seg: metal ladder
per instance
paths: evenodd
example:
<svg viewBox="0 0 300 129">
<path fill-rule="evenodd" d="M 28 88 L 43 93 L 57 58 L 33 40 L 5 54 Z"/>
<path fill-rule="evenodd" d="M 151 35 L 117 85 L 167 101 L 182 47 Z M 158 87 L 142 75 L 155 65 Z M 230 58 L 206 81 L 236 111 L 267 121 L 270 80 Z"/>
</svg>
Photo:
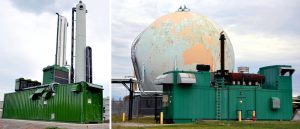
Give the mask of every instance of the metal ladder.
<svg viewBox="0 0 300 129">
<path fill-rule="evenodd" d="M 221 114 L 222 116 L 221 111 L 221 104 L 222 106 L 221 101 L 221 96 L 222 86 L 224 82 L 223 83 L 223 79 L 217 79 L 216 82 L 215 86 L 216 90 L 216 120 L 221 120 Z"/>
</svg>

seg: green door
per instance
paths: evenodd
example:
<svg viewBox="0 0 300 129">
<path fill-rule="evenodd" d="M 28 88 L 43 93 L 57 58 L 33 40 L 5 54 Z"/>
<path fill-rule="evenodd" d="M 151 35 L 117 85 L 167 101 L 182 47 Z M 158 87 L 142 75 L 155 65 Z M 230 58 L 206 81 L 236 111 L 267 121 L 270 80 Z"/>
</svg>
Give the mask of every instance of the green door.
<svg viewBox="0 0 300 129">
<path fill-rule="evenodd" d="M 242 120 L 247 120 L 252 119 L 252 115 L 253 109 L 251 108 L 251 104 L 249 100 L 251 98 L 245 97 L 239 97 L 237 98 L 239 106 L 238 107 L 240 108 L 238 109 L 242 111 Z"/>
<path fill-rule="evenodd" d="M 238 96 L 236 99 L 237 103 L 236 101 L 237 105 L 237 110 L 235 111 L 239 112 L 237 111 L 241 111 L 242 115 L 242 118 L 243 120 L 248 118 L 248 113 L 247 104 L 248 106 L 247 102 L 247 98 L 243 96 Z"/>
<path fill-rule="evenodd" d="M 248 119 L 248 109 L 247 108 L 248 102 L 246 97 L 241 98 L 242 101 L 241 105 L 242 115 L 242 119 L 245 120 L 243 119 Z"/>
</svg>

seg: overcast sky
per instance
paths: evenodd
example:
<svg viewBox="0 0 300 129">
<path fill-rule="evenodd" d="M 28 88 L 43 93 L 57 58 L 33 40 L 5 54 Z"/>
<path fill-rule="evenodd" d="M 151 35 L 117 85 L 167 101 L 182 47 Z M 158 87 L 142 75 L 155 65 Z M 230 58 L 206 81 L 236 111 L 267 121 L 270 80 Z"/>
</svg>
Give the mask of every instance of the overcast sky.
<svg viewBox="0 0 300 129">
<path fill-rule="evenodd" d="M 2 0 L 0 7 L 0 49 L 1 47 L 0 56 L 0 101 L 2 101 L 4 93 L 14 92 L 15 84 L 15 79 L 22 77 L 28 79 L 37 80 L 42 82 L 42 69 L 47 66 L 54 64 L 55 54 L 57 20 L 57 16 L 55 13 L 57 12 L 66 17 L 69 22 L 67 44 L 67 58 L 68 64 L 70 64 L 71 30 L 71 11 L 72 7 L 75 7 L 79 0 L 17 0 Z M 93 79 L 94 83 L 104 85 L 104 96 L 108 96 L 110 83 L 111 64 L 110 50 L 111 46 L 109 38 L 110 34 L 109 30 L 110 26 L 109 21 L 109 0 L 82 0 L 86 5 L 88 11 L 87 16 L 87 45 L 91 46 L 93 50 Z"/>
<path fill-rule="evenodd" d="M 84 0 L 88 10 L 87 19 L 87 45 L 90 45 L 93 49 L 94 82 L 105 86 L 105 96 L 109 95 L 110 76 L 111 68 L 112 67 L 112 76 L 114 78 L 132 75 L 133 71 L 130 55 L 130 47 L 135 37 L 156 19 L 162 16 L 177 10 L 180 5 L 184 4 L 193 11 L 207 16 L 219 24 L 227 33 L 233 45 L 235 54 L 235 66 L 249 66 L 251 72 L 256 73 L 259 67 L 268 65 L 281 64 L 285 64 L 292 65 L 296 70 L 293 77 L 293 95 L 300 94 L 300 71 L 300 42 L 300 1 L 298 0 L 267 0 L 263 1 L 255 0 L 251 1 L 221 0 L 217 0 L 213 1 L 209 0 L 167 0 L 111 0 L 111 10 L 112 52 L 110 50 L 109 27 L 110 29 L 109 16 L 109 4 L 108 0 Z M 37 0 L 2 0 L 0 7 L 0 49 L 0 68 L 0 100 L 3 100 L 3 93 L 14 92 L 15 79 L 21 77 L 42 81 L 42 70 L 45 66 L 54 64 L 57 17 L 55 13 L 58 12 L 67 17 L 70 26 L 71 24 L 71 8 L 77 4 L 79 0 L 45 0 L 41 1 Z M 113 85 L 113 96 L 121 97 L 127 93 L 123 86 L 119 86 Z M 71 27 L 68 28 L 67 51 L 68 64 L 70 61 L 70 37 Z M 110 65 L 110 52 L 112 55 L 112 66 Z"/>
<path fill-rule="evenodd" d="M 300 36 L 300 0 L 251 0 L 243 0 L 239 1 L 235 0 L 176 0 L 120 0 L 111 0 L 112 48 L 112 78 L 122 77 L 133 74 L 133 69 L 130 57 L 130 48 L 133 41 L 137 36 L 141 32 L 159 17 L 175 11 L 179 8 L 179 6 L 184 4 L 194 12 L 202 14 L 213 20 L 221 26 L 227 33 L 234 48 L 235 56 L 235 67 L 242 66 L 249 66 L 252 73 L 257 73 L 259 67 L 268 65 L 283 64 L 292 65 L 296 70 L 293 77 L 293 95 L 300 95 L 300 89 Z M 122 85 L 112 85 L 112 98 L 120 98 L 128 93 Z"/>
</svg>

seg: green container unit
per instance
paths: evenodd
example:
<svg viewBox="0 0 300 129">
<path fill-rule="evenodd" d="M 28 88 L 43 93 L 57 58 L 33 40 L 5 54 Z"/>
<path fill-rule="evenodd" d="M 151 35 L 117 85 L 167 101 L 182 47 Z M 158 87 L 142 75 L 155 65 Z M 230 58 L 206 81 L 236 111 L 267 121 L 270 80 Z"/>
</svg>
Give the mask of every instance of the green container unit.
<svg viewBox="0 0 300 129">
<path fill-rule="evenodd" d="M 69 82 L 69 69 L 65 67 L 61 67 L 57 65 L 51 65 L 53 66 L 48 66 L 43 69 L 43 84 L 48 84 L 56 82 L 57 83 L 64 84 L 68 84 Z"/>
<path fill-rule="evenodd" d="M 256 94 L 258 99 L 257 99 L 261 104 L 257 106 L 257 117 L 263 119 L 269 118 L 270 119 L 272 118 L 278 120 L 290 120 L 292 116 L 292 74 L 293 74 L 295 70 L 289 65 L 275 65 L 271 66 L 268 66 L 260 68 L 258 73 L 264 75 L 266 79 L 265 83 L 262 86 L 262 90 Z M 267 107 L 272 110 L 267 110 L 266 107 Z"/>
<path fill-rule="evenodd" d="M 103 90 L 102 86 L 83 82 L 80 83 L 57 85 L 50 84 L 43 87 L 11 93 L 5 94 L 4 99 L 3 114 L 2 118 L 15 119 L 39 120 L 46 121 L 57 121 L 61 122 L 84 123 L 103 123 Z"/>
<path fill-rule="evenodd" d="M 184 123 L 193 121 L 197 119 L 215 119 L 215 92 L 214 88 L 210 87 L 210 72 L 203 72 L 173 71 L 165 74 L 174 74 L 173 80 L 173 84 L 169 84 L 163 85 L 163 104 L 164 120 L 169 123 L 169 122 L 180 123 Z M 196 79 L 197 83 L 190 85 L 183 85 L 177 84 L 177 73 L 188 73 L 195 74 Z"/>
<path fill-rule="evenodd" d="M 290 120 L 292 116 L 292 94 L 291 77 L 293 70 L 285 65 L 277 65 L 275 66 L 270 66 L 261 68 L 260 73 L 265 76 L 266 80 L 262 86 L 231 85 L 224 85 L 219 89 L 211 85 L 211 73 L 207 71 L 196 72 L 194 71 L 173 71 L 165 73 L 164 76 L 169 74 L 174 77 L 171 79 L 172 83 L 167 82 L 163 84 L 163 103 L 164 121 L 168 123 L 186 123 L 198 120 L 214 120 L 218 119 L 223 120 L 237 120 L 237 112 L 242 110 L 242 119 L 252 119 L 252 112 L 256 110 L 256 120 Z M 178 83 L 178 73 L 186 73 L 195 75 L 196 82 L 192 84 L 184 84 Z M 283 76 L 279 74 L 282 69 L 291 72 L 288 76 Z M 263 70 L 268 70 L 269 74 L 268 74 Z M 220 115 L 219 119 L 217 116 L 218 112 Z"/>
</svg>

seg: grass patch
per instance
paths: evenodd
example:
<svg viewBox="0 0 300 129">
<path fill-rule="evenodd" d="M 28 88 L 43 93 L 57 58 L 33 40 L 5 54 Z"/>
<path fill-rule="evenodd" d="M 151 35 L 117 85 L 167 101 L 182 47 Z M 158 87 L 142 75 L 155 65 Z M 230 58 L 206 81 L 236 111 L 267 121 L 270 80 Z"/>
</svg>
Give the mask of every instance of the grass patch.
<svg viewBox="0 0 300 129">
<path fill-rule="evenodd" d="M 122 122 L 122 120 L 121 116 L 115 115 L 115 114 L 111 116 L 111 119 L 112 123 L 117 123 Z M 127 121 L 127 118 L 126 119 Z"/>
<path fill-rule="evenodd" d="M 46 128 L 44 129 L 64 129 L 64 128 L 52 127 L 48 127 Z"/>
<path fill-rule="evenodd" d="M 151 124 L 155 124 L 155 121 L 153 116 L 151 117 L 138 117 L 138 118 L 136 117 L 129 121 L 128 120 L 127 116 L 125 119 L 125 122 L 134 123 L 138 123 Z M 121 116 L 113 115 L 112 116 L 112 123 L 120 123 L 122 122 L 122 118 Z"/>
<path fill-rule="evenodd" d="M 188 124 L 176 124 L 166 125 L 148 126 L 138 127 L 120 126 L 116 126 L 112 125 L 113 129 L 225 129 L 223 128 L 232 129 L 300 129 L 300 122 L 288 121 L 256 121 L 258 122 L 246 121 L 241 122 L 233 121 L 228 121 L 230 122 L 224 121 L 202 121 L 200 122 Z"/>
</svg>

